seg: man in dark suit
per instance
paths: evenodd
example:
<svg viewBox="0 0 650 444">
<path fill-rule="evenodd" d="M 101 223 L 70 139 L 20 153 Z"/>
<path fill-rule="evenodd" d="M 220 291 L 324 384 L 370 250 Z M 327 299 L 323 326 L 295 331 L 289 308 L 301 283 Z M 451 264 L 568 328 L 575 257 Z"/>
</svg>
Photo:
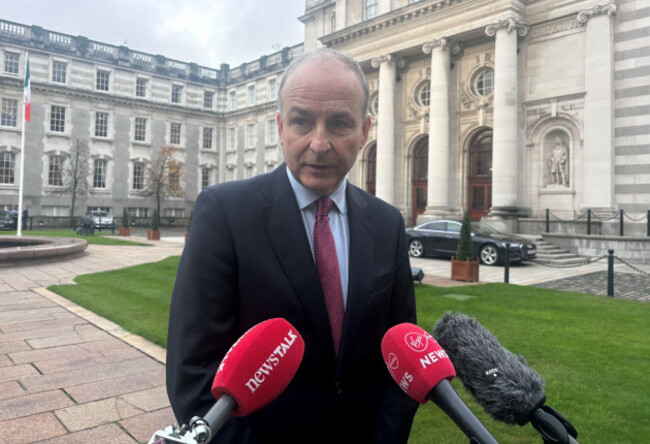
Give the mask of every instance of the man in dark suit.
<svg viewBox="0 0 650 444">
<path fill-rule="evenodd" d="M 182 256 L 171 302 L 167 359 L 167 384 L 170 401 L 179 424 L 188 422 L 192 416 L 202 415 L 215 403 L 209 389 L 216 370 L 226 351 L 242 334 L 257 323 L 275 317 L 286 318 L 305 340 L 305 352 L 300 368 L 286 390 L 268 406 L 245 418 L 231 418 L 214 438 L 217 443 L 367 442 L 406 443 L 417 404 L 410 400 L 392 380 L 382 359 L 380 345 L 384 334 L 391 326 L 404 322 L 415 322 L 414 291 L 401 214 L 393 207 L 348 183 L 346 176 L 366 142 L 371 122 L 367 113 L 368 87 L 359 65 L 349 57 L 327 48 L 305 54 L 287 69 L 280 85 L 278 126 L 285 162 L 272 172 L 248 180 L 223 183 L 204 190 L 197 199 L 189 239 Z M 328 214 L 338 260 L 338 293 L 342 298 L 342 332 L 329 309 L 329 284 L 322 283 L 314 240 L 318 206 L 322 196 L 328 196 L 335 204 Z"/>
</svg>

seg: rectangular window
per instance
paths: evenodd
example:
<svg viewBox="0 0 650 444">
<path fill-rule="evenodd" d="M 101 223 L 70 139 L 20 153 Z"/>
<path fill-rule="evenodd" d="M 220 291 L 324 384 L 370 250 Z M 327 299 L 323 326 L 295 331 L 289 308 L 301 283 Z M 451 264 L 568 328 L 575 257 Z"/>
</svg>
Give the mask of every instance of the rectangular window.
<svg viewBox="0 0 650 444">
<path fill-rule="evenodd" d="M 55 156 L 49 156 L 48 182 L 48 185 L 53 186 L 63 186 L 62 175 L 62 160 L 61 156 L 53 155 Z"/>
<path fill-rule="evenodd" d="M 109 114 L 106 112 L 95 112 L 95 131 L 94 133 L 96 137 L 108 137 L 108 122 Z"/>
<path fill-rule="evenodd" d="M 148 80 L 144 78 L 136 78 L 136 96 L 139 97 L 146 97 L 148 82 Z"/>
<path fill-rule="evenodd" d="M 232 127 L 228 129 L 228 150 L 232 151 L 236 149 L 236 127 Z"/>
<path fill-rule="evenodd" d="M 203 104 L 204 108 L 212 109 L 213 105 L 213 97 L 214 93 L 213 92 L 205 91 L 204 93 L 204 97 Z"/>
<path fill-rule="evenodd" d="M 146 139 L 147 119 L 142 117 L 135 117 L 134 122 L 134 140 L 143 142 L 147 140 Z"/>
<path fill-rule="evenodd" d="M 50 131 L 57 132 L 65 132 L 65 126 L 66 108 L 62 106 L 54 105 L 51 106 L 50 121 Z"/>
<path fill-rule="evenodd" d="M 236 91 L 231 91 L 229 94 L 229 106 L 230 110 L 236 110 L 237 106 Z"/>
<path fill-rule="evenodd" d="M 377 16 L 378 12 L 378 0 L 364 0 L 364 17 L 366 20 L 371 19 Z"/>
<path fill-rule="evenodd" d="M 0 183 L 5 184 L 13 184 L 15 179 L 14 175 L 15 167 L 15 154 L 10 152 L 4 152 L 0 154 Z"/>
<path fill-rule="evenodd" d="M 149 208 L 135 207 L 129 207 L 128 209 L 127 207 L 127 212 L 130 218 L 137 218 L 139 217 L 144 218 L 148 218 L 150 213 Z"/>
<path fill-rule="evenodd" d="M 234 168 L 230 168 L 226 170 L 226 179 L 227 181 L 231 181 L 235 180 L 235 172 Z"/>
<path fill-rule="evenodd" d="M 180 85 L 172 85 L 171 100 L 172 103 L 181 103 L 182 91 L 183 87 Z"/>
<path fill-rule="evenodd" d="M 60 217 L 66 217 L 70 215 L 70 211 L 69 207 L 65 206 L 50 206 L 43 205 L 41 208 L 41 215 L 45 216 Z"/>
<path fill-rule="evenodd" d="M 270 79 L 268 83 L 268 89 L 269 101 L 277 100 L 277 83 L 276 79 Z"/>
<path fill-rule="evenodd" d="M 254 123 L 252 124 L 248 124 L 247 127 L 247 147 L 251 148 L 255 146 L 255 125 Z"/>
<path fill-rule="evenodd" d="M 133 166 L 133 190 L 140 190 L 144 189 L 144 175 L 145 173 L 144 168 L 144 164 L 141 162 L 135 162 Z"/>
<path fill-rule="evenodd" d="M 207 168 L 203 168 L 205 169 L 202 169 L 202 189 L 208 188 L 210 186 L 210 182 L 211 170 Z"/>
<path fill-rule="evenodd" d="M 202 148 L 205 149 L 212 149 L 213 145 L 213 128 L 205 127 L 203 129 L 203 137 Z"/>
<path fill-rule="evenodd" d="M 67 63 L 58 61 L 52 61 L 52 75 L 51 80 L 55 83 L 66 84 L 67 74 Z"/>
<path fill-rule="evenodd" d="M 254 173 L 254 168 L 251 166 L 247 166 L 245 170 L 245 178 L 247 179 L 253 177 Z"/>
<path fill-rule="evenodd" d="M 272 145 L 276 144 L 277 136 L 277 123 L 275 119 L 272 119 L 267 121 L 267 143 L 268 145 Z"/>
<path fill-rule="evenodd" d="M 1 110 L 0 125 L 10 127 L 16 127 L 17 123 L 18 101 L 15 99 L 9 99 L 3 98 L 1 104 L 2 109 Z"/>
<path fill-rule="evenodd" d="M 97 159 L 94 161 L 93 184 L 93 188 L 106 188 L 106 160 L 102 159 Z"/>
<path fill-rule="evenodd" d="M 20 55 L 16 53 L 6 52 L 4 54 L 4 72 L 11 74 L 19 74 L 19 65 Z"/>
<path fill-rule="evenodd" d="M 100 91 L 109 91 L 110 79 L 110 72 L 108 71 L 101 70 L 97 70 L 96 77 L 96 89 Z"/>
<path fill-rule="evenodd" d="M 180 217 L 184 217 L 184 209 L 180 208 L 164 208 L 163 212 L 164 217 L 169 218 Z"/>
<path fill-rule="evenodd" d="M 336 31 L 336 14 L 334 13 L 333 12 L 330 16 L 330 32 L 332 33 Z"/>
<path fill-rule="evenodd" d="M 181 144 L 181 124 L 179 123 L 171 123 L 170 126 L 170 144 L 174 144 L 177 145 Z"/>
<path fill-rule="evenodd" d="M 249 106 L 251 106 L 255 105 L 256 101 L 256 93 L 255 86 L 253 85 L 248 87 L 248 98 Z"/>
</svg>

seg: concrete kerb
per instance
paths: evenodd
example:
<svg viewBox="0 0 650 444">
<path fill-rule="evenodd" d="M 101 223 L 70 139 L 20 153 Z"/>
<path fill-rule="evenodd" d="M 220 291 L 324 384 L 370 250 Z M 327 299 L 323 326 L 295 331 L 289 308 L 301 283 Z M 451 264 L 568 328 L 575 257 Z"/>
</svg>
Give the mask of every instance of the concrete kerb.
<svg viewBox="0 0 650 444">
<path fill-rule="evenodd" d="M 96 326 L 100 329 L 121 340 L 140 351 L 146 354 L 162 364 L 166 364 L 166 349 L 126 330 L 117 324 L 90 311 L 74 303 L 43 287 L 38 288 L 34 288 L 33 291 L 46 298 L 87 321 Z"/>
</svg>

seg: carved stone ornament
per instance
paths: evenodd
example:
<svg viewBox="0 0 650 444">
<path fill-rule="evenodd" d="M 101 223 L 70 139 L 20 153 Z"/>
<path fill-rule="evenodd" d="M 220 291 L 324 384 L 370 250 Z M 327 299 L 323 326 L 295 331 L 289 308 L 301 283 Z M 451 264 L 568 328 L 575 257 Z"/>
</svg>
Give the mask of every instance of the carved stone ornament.
<svg viewBox="0 0 650 444">
<path fill-rule="evenodd" d="M 516 19 L 511 17 L 505 20 L 501 20 L 495 24 L 488 25 L 485 30 L 485 34 L 490 37 L 495 36 L 497 31 L 501 29 L 505 29 L 509 32 L 516 30 L 519 36 L 526 36 L 529 30 L 529 26 L 516 20 Z"/>
<path fill-rule="evenodd" d="M 430 41 L 425 42 L 422 47 L 423 52 L 427 54 L 431 53 L 434 50 L 432 49 L 439 46 L 443 49 L 446 49 L 449 45 L 449 41 L 445 38 L 442 38 L 438 39 L 434 39 Z"/>
<path fill-rule="evenodd" d="M 383 63 L 390 63 L 394 62 L 394 57 L 390 54 L 386 54 L 388 55 L 384 55 L 376 57 L 371 60 L 371 65 L 373 68 L 377 68 Z"/>
<path fill-rule="evenodd" d="M 605 5 L 597 5 L 593 7 L 583 11 L 579 12 L 577 16 L 576 21 L 579 26 L 584 26 L 590 17 L 607 14 L 608 16 L 612 16 L 616 14 L 617 10 L 617 6 L 615 2 L 613 2 Z"/>
</svg>

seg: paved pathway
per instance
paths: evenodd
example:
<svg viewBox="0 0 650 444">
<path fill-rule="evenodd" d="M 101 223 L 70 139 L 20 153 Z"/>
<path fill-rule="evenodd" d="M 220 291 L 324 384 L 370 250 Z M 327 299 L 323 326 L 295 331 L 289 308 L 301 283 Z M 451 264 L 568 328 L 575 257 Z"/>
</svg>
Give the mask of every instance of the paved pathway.
<svg viewBox="0 0 650 444">
<path fill-rule="evenodd" d="M 153 432 L 174 422 L 165 391 L 164 368 L 164 350 L 144 340 L 48 291 L 44 287 L 58 283 L 71 283 L 76 275 L 110 270 L 159 260 L 182 252 L 182 239 L 157 242 L 154 247 L 123 247 L 90 245 L 83 256 L 58 262 L 5 266 L 0 269 L 0 442 L 13 444 L 39 442 L 55 444 L 100 442 L 121 443 L 147 442 Z"/>
<path fill-rule="evenodd" d="M 177 237 L 155 242 L 153 247 L 125 247 L 90 245 L 83 256 L 57 262 L 0 265 L 0 443 L 14 444 L 40 442 L 52 444 L 97 442 L 124 443 L 147 442 L 153 432 L 175 422 L 166 395 L 164 379 L 164 350 L 104 319 L 46 290 L 46 286 L 59 283 L 72 283 L 76 275 L 110 270 L 155 261 L 182 253 L 183 237 Z M 598 280 L 606 268 L 604 262 L 588 266 L 562 270 L 527 264 L 511 267 L 510 282 L 525 285 L 536 285 L 587 292 L 599 286 Z M 424 268 L 426 283 L 442 286 L 465 285 L 448 279 L 451 264 L 448 259 L 412 259 L 412 266 Z M 648 300 L 648 282 L 640 284 L 638 279 L 644 276 L 627 274 L 616 278 L 616 297 L 633 297 Z M 503 268 L 480 266 L 480 282 L 503 282 Z M 144 238 L 132 237 L 132 240 L 147 242 Z"/>
</svg>

